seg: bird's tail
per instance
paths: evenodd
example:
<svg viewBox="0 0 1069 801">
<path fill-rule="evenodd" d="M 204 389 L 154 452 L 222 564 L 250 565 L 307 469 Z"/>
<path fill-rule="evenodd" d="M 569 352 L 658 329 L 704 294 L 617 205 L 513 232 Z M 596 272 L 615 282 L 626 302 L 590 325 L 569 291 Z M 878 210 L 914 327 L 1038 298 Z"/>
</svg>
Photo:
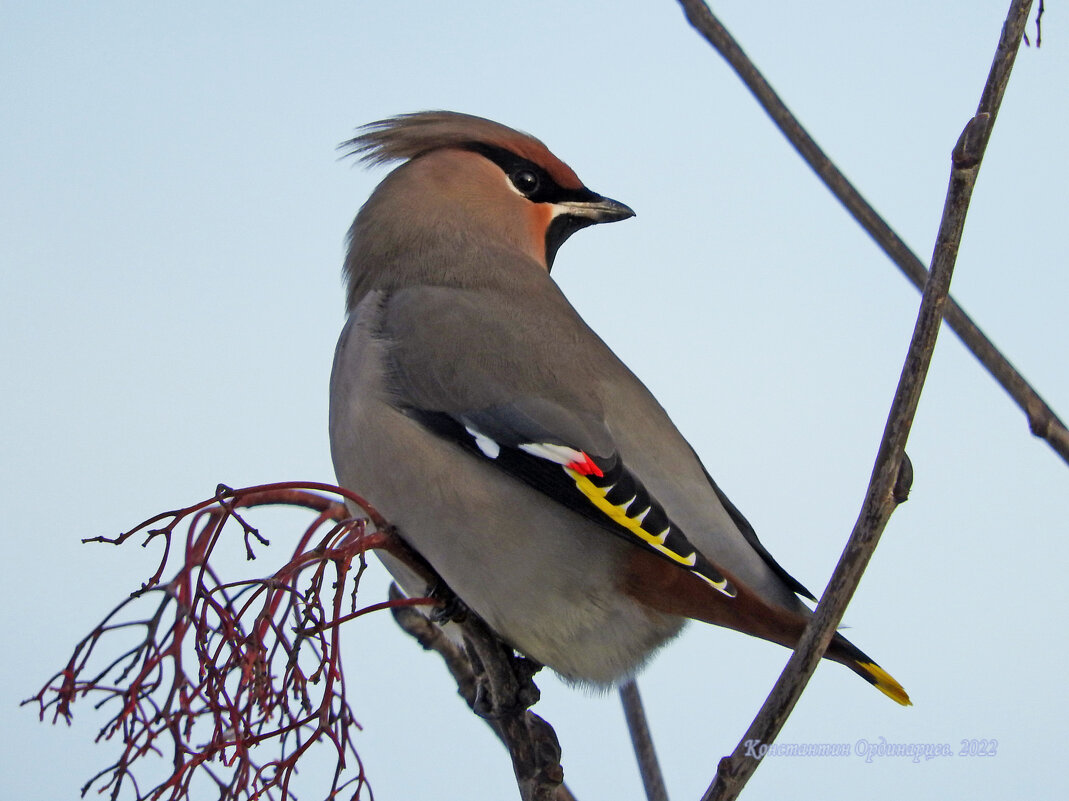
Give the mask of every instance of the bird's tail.
<svg viewBox="0 0 1069 801">
<path fill-rule="evenodd" d="M 783 595 L 794 600 L 794 609 L 768 601 L 735 576 L 725 573 L 737 590 L 734 598 L 710 587 L 708 583 L 660 557 L 635 549 L 631 570 L 625 578 L 625 587 L 630 596 L 658 611 L 690 618 L 729 628 L 794 649 L 812 613 L 784 587 Z M 901 685 L 861 650 L 837 633 L 830 644 L 824 657 L 844 664 L 897 703 L 906 706 L 911 705 L 908 695 Z"/>
<path fill-rule="evenodd" d="M 836 634 L 824 656 L 844 664 L 890 698 L 903 706 L 911 706 L 912 702 L 903 687 L 888 673 L 874 661 L 840 634 Z"/>
</svg>

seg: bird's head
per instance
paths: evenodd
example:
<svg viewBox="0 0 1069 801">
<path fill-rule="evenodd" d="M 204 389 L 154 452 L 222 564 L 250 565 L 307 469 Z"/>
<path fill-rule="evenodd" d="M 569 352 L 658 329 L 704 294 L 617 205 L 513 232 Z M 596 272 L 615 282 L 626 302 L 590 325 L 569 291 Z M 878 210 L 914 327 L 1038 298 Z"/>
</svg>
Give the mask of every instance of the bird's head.
<svg viewBox="0 0 1069 801">
<path fill-rule="evenodd" d="M 370 165 L 404 161 L 375 190 L 353 224 L 347 268 L 350 306 L 374 280 L 366 270 L 417 271 L 461 269 L 472 271 L 471 280 L 478 280 L 480 247 L 489 254 L 504 246 L 521 252 L 549 272 L 559 246 L 575 231 L 594 224 L 622 220 L 635 215 L 629 207 L 587 189 L 572 169 L 535 138 L 490 120 L 453 112 L 437 111 L 403 115 L 365 125 L 356 137 L 340 146 Z M 444 246 L 457 249 L 457 264 L 452 267 L 429 254 Z M 419 264 L 418 253 L 427 254 L 433 264 Z M 466 276 L 435 276 L 439 280 Z M 494 268 L 490 258 L 485 269 Z"/>
</svg>

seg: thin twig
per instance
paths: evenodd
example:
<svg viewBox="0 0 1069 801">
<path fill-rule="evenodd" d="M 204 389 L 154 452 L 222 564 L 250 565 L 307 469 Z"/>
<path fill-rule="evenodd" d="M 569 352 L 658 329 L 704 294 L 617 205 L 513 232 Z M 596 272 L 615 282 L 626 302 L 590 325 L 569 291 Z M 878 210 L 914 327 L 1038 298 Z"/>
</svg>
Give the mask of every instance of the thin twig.
<svg viewBox="0 0 1069 801">
<path fill-rule="evenodd" d="M 923 289 L 927 278 L 926 267 L 832 162 L 794 116 L 734 39 L 702 0 L 678 0 L 689 22 L 730 65 L 791 144 L 845 208 L 918 289 Z M 1033 434 L 1045 440 L 1069 464 L 1069 430 L 1042 398 L 953 299 L 949 298 L 943 309 L 944 319 L 966 346 L 1024 411 Z"/>
<path fill-rule="evenodd" d="M 632 679 L 620 686 L 619 692 L 646 795 L 648 801 L 668 801 L 667 791 L 636 681 Z"/>
<path fill-rule="evenodd" d="M 80 641 L 66 665 L 28 702 L 69 721 L 77 700 L 92 697 L 113 710 L 96 738 L 119 749 L 118 758 L 83 785 L 83 796 L 94 786 L 98 794 L 139 799 L 188 798 L 191 782 L 203 780 L 218 787 L 220 797 L 293 799 L 290 785 L 305 754 L 318 743 L 334 746 L 335 769 L 323 790 L 330 798 L 358 797 L 368 784 L 352 736 L 353 721 L 341 658 L 340 627 L 346 595 L 354 608 L 360 571 L 354 569 L 368 549 L 384 549 L 400 559 L 408 552 L 388 526 L 370 533 L 357 496 L 342 489 L 318 483 L 286 482 L 241 489 L 218 486 L 212 498 L 154 517 L 116 537 L 95 540 L 119 544 L 149 532 L 149 541 L 163 539 L 163 552 L 153 576 Z M 314 510 L 316 517 L 299 536 L 286 562 L 264 578 L 221 581 L 212 556 L 231 523 L 236 524 L 250 558 L 269 541 L 237 510 L 277 504 Z M 138 641 L 113 660 L 108 655 L 116 632 L 142 631 Z M 170 775 L 142 766 L 148 756 L 169 754 Z M 149 617 L 136 620 L 135 611 L 154 593 L 159 600 Z M 170 581 L 159 582 L 172 557 L 182 561 Z M 317 488 L 350 501 L 354 512 L 330 496 L 308 491 Z M 162 779 L 139 787 L 141 771 Z M 360 615 L 382 605 L 360 609 Z"/>
<path fill-rule="evenodd" d="M 830 642 L 894 508 L 903 496 L 895 488 L 905 455 L 904 449 L 937 338 L 942 309 L 946 300 L 972 190 L 1026 22 L 1031 0 L 1013 0 L 976 115 L 966 126 L 953 151 L 951 177 L 932 260 L 931 276 L 923 293 L 917 322 L 876 460 L 866 497 L 853 531 L 826 590 L 792 656 L 759 713 L 730 757 L 724 758 L 702 801 L 725 801 L 736 798 L 760 762 L 746 755 L 748 746 L 770 744 L 781 729 Z"/>
</svg>

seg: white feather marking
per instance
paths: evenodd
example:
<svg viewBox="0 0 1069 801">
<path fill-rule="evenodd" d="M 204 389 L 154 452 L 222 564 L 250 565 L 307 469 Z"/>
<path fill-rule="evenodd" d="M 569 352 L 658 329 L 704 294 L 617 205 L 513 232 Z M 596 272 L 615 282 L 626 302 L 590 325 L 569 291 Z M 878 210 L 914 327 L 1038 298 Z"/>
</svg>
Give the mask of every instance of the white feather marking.
<svg viewBox="0 0 1069 801">
<path fill-rule="evenodd" d="M 496 441 L 476 430 L 470 427 L 466 427 L 466 431 L 474 438 L 476 445 L 485 456 L 491 459 L 496 459 L 500 453 L 500 446 Z"/>
<path fill-rule="evenodd" d="M 714 588 L 729 597 L 733 598 L 737 596 L 737 590 L 725 579 L 718 582 L 698 572 L 694 572 L 694 574 L 705 581 Z"/>
<path fill-rule="evenodd" d="M 566 446 L 547 443 L 524 443 L 519 446 L 520 449 L 534 456 L 551 461 L 558 464 L 567 465 L 577 462 L 581 462 L 583 456 L 582 452 Z"/>
</svg>

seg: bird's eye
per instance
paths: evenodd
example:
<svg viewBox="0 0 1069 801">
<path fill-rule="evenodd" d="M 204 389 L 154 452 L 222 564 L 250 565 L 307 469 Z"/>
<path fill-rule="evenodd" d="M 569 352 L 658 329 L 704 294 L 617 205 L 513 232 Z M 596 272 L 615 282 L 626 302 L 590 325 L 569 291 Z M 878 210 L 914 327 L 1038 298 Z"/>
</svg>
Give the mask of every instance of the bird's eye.
<svg viewBox="0 0 1069 801">
<path fill-rule="evenodd" d="M 520 168 L 510 174 L 510 179 L 517 190 L 526 196 L 528 196 L 538 189 L 540 181 L 538 175 L 532 170 L 525 168 Z"/>
</svg>

